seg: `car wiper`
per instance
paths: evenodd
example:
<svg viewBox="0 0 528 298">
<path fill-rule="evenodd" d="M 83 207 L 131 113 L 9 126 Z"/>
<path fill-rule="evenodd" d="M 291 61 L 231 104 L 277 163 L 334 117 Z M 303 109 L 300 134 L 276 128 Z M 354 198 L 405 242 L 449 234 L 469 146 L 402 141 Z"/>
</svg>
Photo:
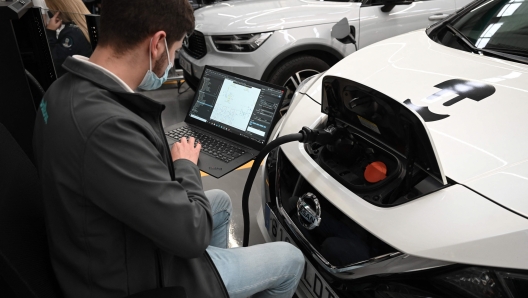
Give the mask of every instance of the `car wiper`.
<svg viewBox="0 0 528 298">
<path fill-rule="evenodd" d="M 461 41 L 474 53 L 479 54 L 478 50 L 479 50 L 468 38 L 455 28 L 448 24 L 444 27 L 446 28 L 456 37 Z"/>
<path fill-rule="evenodd" d="M 509 60 L 522 63 L 528 63 L 528 58 L 520 57 L 519 55 L 511 54 L 505 52 L 494 50 L 483 48 L 479 48 L 474 45 L 468 38 L 455 28 L 447 23 L 446 27 L 450 32 L 467 46 L 472 52 L 476 54 L 485 55 L 503 58 Z"/>
<path fill-rule="evenodd" d="M 489 50 L 515 55 L 524 57 L 528 57 L 528 51 L 524 50 L 515 49 L 503 47 L 498 47 L 494 46 L 492 47 L 486 47 L 483 49 L 488 50 Z"/>
</svg>

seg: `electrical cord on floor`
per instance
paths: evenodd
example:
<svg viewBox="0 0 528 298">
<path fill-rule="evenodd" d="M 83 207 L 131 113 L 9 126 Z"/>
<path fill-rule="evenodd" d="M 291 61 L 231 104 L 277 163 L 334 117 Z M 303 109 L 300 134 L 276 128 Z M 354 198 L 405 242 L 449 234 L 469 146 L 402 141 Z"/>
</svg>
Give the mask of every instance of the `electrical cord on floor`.
<svg viewBox="0 0 528 298">
<path fill-rule="evenodd" d="M 265 146 L 256 157 L 251 168 L 243 190 L 242 202 L 243 224 L 244 225 L 243 232 L 243 247 L 247 247 L 249 243 L 249 235 L 250 231 L 249 222 L 249 197 L 252 185 L 258 170 L 262 161 L 269 152 L 275 148 L 283 144 L 295 141 L 298 141 L 304 143 L 311 143 L 315 142 L 325 144 L 332 140 L 335 134 L 335 130 L 313 130 L 307 127 L 303 127 L 302 130 L 297 133 L 282 136 L 274 140 Z"/>
<path fill-rule="evenodd" d="M 321 105 L 321 104 L 322 103 L 318 102 L 309 95 L 305 93 L 299 92 L 301 94 L 307 96 L 313 101 L 318 104 Z"/>
</svg>

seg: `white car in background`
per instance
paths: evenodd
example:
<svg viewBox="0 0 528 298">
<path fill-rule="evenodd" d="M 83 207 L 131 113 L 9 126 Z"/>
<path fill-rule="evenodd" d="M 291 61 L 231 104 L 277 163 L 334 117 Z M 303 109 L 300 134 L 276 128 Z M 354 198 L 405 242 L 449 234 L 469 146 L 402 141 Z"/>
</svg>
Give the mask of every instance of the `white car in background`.
<svg viewBox="0 0 528 298">
<path fill-rule="evenodd" d="M 184 70 L 184 78 L 194 90 L 206 65 L 212 66 L 286 87 L 292 92 L 306 78 L 327 69 L 343 58 L 359 49 L 386 38 L 429 26 L 468 4 L 472 0 L 433 0 L 423 1 L 401 0 L 327 1 L 303 0 L 248 0 L 224 2 L 198 9 L 195 13 L 196 24 L 194 33 L 185 43 L 180 56 L 180 64 Z M 340 40 L 331 37 L 332 27 L 345 17 L 351 29 L 351 36 Z M 286 101 L 294 94 L 290 92 Z"/>
<path fill-rule="evenodd" d="M 306 257 L 306 267 L 297 294 L 301 297 L 386 297 L 411 298 L 426 297 L 511 298 L 528 297 L 528 0 L 478 0 L 447 19 L 428 28 L 384 40 L 346 58 L 324 73 L 304 81 L 296 92 L 289 110 L 275 132 L 280 136 L 296 133 L 304 126 L 323 130 L 334 136 L 327 144 L 286 143 L 268 156 L 263 172 L 262 210 L 258 215 L 259 226 L 267 241 L 289 241 L 299 247 Z"/>
</svg>

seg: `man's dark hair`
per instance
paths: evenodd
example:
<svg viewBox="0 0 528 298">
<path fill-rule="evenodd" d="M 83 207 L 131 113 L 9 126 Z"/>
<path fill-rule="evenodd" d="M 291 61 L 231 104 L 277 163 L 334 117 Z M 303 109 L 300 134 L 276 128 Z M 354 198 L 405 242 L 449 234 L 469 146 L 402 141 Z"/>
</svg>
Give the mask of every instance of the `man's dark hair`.
<svg viewBox="0 0 528 298">
<path fill-rule="evenodd" d="M 98 45 L 111 47 L 118 54 L 122 54 L 135 47 L 146 38 L 158 31 L 165 31 L 167 35 L 167 42 L 169 46 L 181 39 L 187 34 L 193 33 L 194 25 L 194 16 L 192 7 L 187 0 L 105 0 L 102 7 L 100 20 Z"/>
</svg>

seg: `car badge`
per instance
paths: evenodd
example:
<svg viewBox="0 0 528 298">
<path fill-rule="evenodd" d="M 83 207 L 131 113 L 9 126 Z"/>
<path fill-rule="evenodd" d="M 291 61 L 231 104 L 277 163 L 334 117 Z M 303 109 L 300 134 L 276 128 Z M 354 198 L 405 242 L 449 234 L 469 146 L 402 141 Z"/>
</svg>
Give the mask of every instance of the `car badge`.
<svg viewBox="0 0 528 298">
<path fill-rule="evenodd" d="M 189 46 L 189 36 L 185 36 L 184 40 L 183 41 L 183 46 L 186 48 L 190 47 Z"/>
<path fill-rule="evenodd" d="M 319 226 L 321 221 L 321 209 L 319 201 L 316 196 L 312 193 L 308 192 L 299 198 L 297 205 L 297 212 L 298 218 L 300 222 L 306 229 L 311 230 Z"/>
</svg>

